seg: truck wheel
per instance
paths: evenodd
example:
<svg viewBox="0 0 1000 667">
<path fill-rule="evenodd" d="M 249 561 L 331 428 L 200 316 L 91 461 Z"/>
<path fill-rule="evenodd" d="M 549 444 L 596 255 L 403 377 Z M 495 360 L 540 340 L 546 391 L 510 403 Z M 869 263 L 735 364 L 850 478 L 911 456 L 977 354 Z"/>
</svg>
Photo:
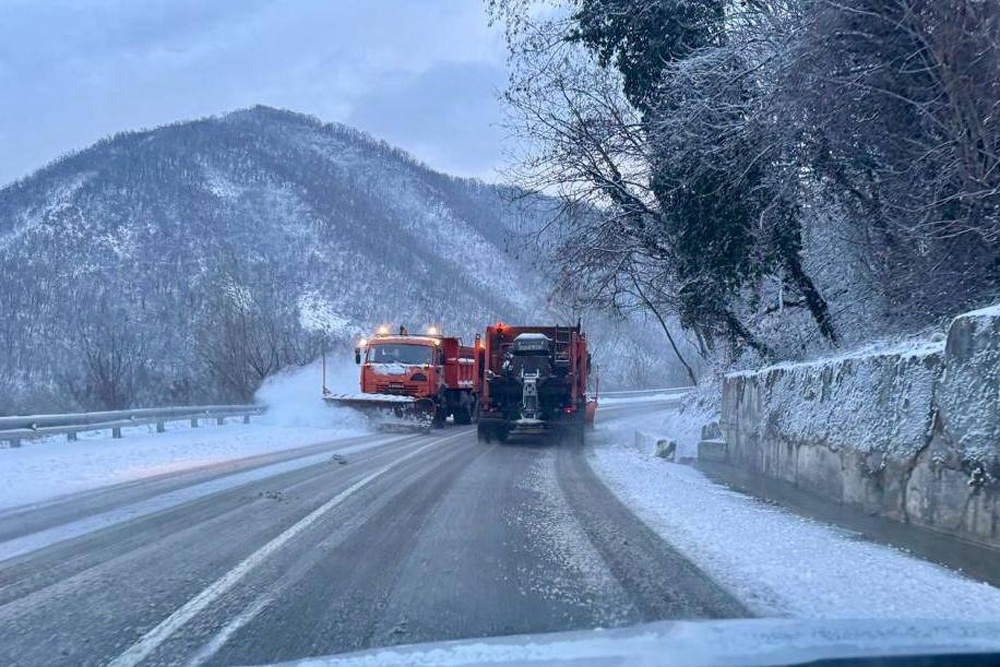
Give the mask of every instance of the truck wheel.
<svg viewBox="0 0 1000 667">
<path fill-rule="evenodd" d="M 497 427 L 496 434 L 497 440 L 502 443 L 506 442 L 508 440 L 509 432 L 507 427 L 508 426 L 505 425 Z"/>
<path fill-rule="evenodd" d="M 467 425 L 472 423 L 471 409 L 468 407 L 461 407 L 455 413 L 455 423 L 459 425 Z"/>
<path fill-rule="evenodd" d="M 477 437 L 480 442 L 490 443 L 492 440 L 492 430 L 489 425 L 479 424 L 477 428 Z"/>
</svg>

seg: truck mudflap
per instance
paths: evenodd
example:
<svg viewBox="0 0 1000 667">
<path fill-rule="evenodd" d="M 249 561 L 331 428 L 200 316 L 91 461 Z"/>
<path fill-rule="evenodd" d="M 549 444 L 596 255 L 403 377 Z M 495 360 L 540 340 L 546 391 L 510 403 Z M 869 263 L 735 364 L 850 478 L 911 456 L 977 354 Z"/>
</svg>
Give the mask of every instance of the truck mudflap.
<svg viewBox="0 0 1000 667">
<path fill-rule="evenodd" d="M 494 441 L 505 442 L 509 436 L 510 430 L 508 422 L 505 418 L 480 413 L 477 424 L 477 436 L 479 441 L 489 443 Z"/>
<path fill-rule="evenodd" d="M 437 407 L 431 398 L 418 398 L 389 394 L 328 394 L 324 395 L 324 400 L 328 405 L 348 407 L 358 411 L 368 419 L 380 430 L 429 430 L 434 423 Z"/>
</svg>

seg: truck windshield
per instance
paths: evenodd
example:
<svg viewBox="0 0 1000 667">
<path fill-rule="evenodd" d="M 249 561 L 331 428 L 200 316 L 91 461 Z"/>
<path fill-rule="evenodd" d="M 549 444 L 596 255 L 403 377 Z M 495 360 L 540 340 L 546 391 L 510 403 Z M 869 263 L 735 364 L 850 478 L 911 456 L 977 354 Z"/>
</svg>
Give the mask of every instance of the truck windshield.
<svg viewBox="0 0 1000 667">
<path fill-rule="evenodd" d="M 396 363 L 408 365 L 431 365 L 433 361 L 433 348 L 427 345 L 411 344 L 379 344 L 370 347 L 368 353 L 368 363 Z"/>
</svg>

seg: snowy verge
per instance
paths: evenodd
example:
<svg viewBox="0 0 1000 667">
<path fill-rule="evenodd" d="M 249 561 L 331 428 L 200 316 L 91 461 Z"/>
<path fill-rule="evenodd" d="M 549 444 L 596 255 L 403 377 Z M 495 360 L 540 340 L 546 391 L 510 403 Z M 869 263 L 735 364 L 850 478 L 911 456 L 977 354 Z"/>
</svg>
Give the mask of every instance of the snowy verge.
<svg viewBox="0 0 1000 667">
<path fill-rule="evenodd" d="M 0 463 L 4 482 L 0 489 L 0 509 L 44 501 L 58 496 L 251 456 L 301 447 L 359 434 L 358 432 L 312 427 L 286 427 L 253 424 L 216 426 L 195 429 L 183 427 L 162 434 L 148 433 L 125 433 L 123 439 L 97 438 L 75 442 L 30 442 L 20 448 L 0 450 Z"/>
<path fill-rule="evenodd" d="M 258 401 L 268 407 L 265 415 L 248 425 L 233 423 L 192 428 L 183 422 L 169 422 L 166 433 L 156 434 L 154 425 L 122 429 L 122 439 L 111 439 L 105 431 L 79 434 L 79 442 L 68 442 L 54 438 L 28 441 L 20 448 L 0 449 L 0 468 L 4 482 L 0 489 L 0 509 L 44 501 L 58 496 L 251 456 L 297 448 L 368 433 L 363 421 L 351 410 L 326 407 L 320 397 L 319 366 L 312 365 L 267 379 L 257 396 Z"/>
<path fill-rule="evenodd" d="M 841 618 L 933 619 L 984 621 L 1000 618 L 1000 590 L 885 546 L 859 541 L 848 532 L 780 510 L 716 484 L 691 467 L 668 463 L 630 444 L 636 422 L 629 422 L 606 432 L 591 454 L 591 464 L 613 492 L 656 532 L 759 615 L 818 619 Z"/>
<path fill-rule="evenodd" d="M 701 439 L 702 427 L 709 423 L 718 421 L 718 396 L 720 388 L 718 382 L 695 388 L 685 388 L 676 392 L 660 394 L 655 396 L 625 397 L 613 399 L 600 398 L 598 412 L 598 424 L 601 419 L 600 406 L 628 405 L 657 402 L 660 406 L 649 406 L 652 412 L 636 418 L 615 418 L 615 428 L 620 430 L 626 424 L 631 431 L 633 440 L 636 430 L 659 438 L 665 438 L 676 442 L 676 460 L 697 458 L 698 446 Z M 652 453 L 655 447 L 650 444 L 648 453 Z M 657 409 L 668 406 L 676 409 Z"/>
</svg>

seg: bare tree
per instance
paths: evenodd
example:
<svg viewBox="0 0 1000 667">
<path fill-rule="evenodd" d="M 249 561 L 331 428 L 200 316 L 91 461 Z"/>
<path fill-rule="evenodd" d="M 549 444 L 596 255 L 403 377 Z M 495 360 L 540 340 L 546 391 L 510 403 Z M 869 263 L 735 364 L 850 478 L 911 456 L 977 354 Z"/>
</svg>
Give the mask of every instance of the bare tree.
<svg viewBox="0 0 1000 667">
<path fill-rule="evenodd" d="M 720 269 L 713 275 L 701 266 L 683 260 L 712 255 L 710 247 L 679 249 L 678 242 L 685 242 L 684 224 L 674 222 L 678 209 L 665 200 L 663 182 L 657 182 L 665 162 L 659 146 L 650 141 L 650 102 L 640 110 L 626 98 L 621 77 L 615 70 L 601 67 L 596 58 L 569 38 L 571 21 L 562 18 L 530 24 L 519 14 L 507 24 L 512 33 L 513 75 L 506 97 L 510 111 L 509 129 L 526 143 L 527 151 L 516 158 L 511 177 L 525 186 L 558 194 L 565 204 L 556 222 L 536 232 L 559 238 L 557 255 L 563 278 L 562 287 L 590 285 L 590 300 L 616 309 L 640 307 L 658 316 L 679 313 L 683 326 L 697 331 L 697 338 L 710 344 L 718 335 L 766 354 L 767 349 L 728 307 L 741 278 L 737 270 Z M 705 221 L 728 234 L 721 220 Z M 651 263 L 662 266 L 648 277 L 645 272 Z M 691 365 L 680 359 L 690 373 Z M 742 244 L 749 249 L 752 240 Z"/>
<path fill-rule="evenodd" d="M 230 264 L 230 270 L 216 286 L 208 307 L 210 314 L 198 335 L 198 356 L 206 365 L 219 388 L 234 399 L 249 403 L 265 378 L 287 366 L 304 364 L 317 357 L 321 350 L 321 338 L 307 334 L 300 326 L 296 308 L 292 305 L 280 302 L 275 293 L 263 291 L 254 293 L 241 282 L 236 264 Z"/>
<path fill-rule="evenodd" d="M 101 320 L 77 328 L 74 347 L 78 352 L 83 365 L 82 378 L 70 379 L 77 400 L 88 409 L 121 410 L 132 406 L 136 399 L 136 391 L 142 380 L 146 367 L 145 345 L 143 339 L 131 326 L 127 318 L 113 315 L 109 310 L 103 310 L 105 317 Z"/>
</svg>

